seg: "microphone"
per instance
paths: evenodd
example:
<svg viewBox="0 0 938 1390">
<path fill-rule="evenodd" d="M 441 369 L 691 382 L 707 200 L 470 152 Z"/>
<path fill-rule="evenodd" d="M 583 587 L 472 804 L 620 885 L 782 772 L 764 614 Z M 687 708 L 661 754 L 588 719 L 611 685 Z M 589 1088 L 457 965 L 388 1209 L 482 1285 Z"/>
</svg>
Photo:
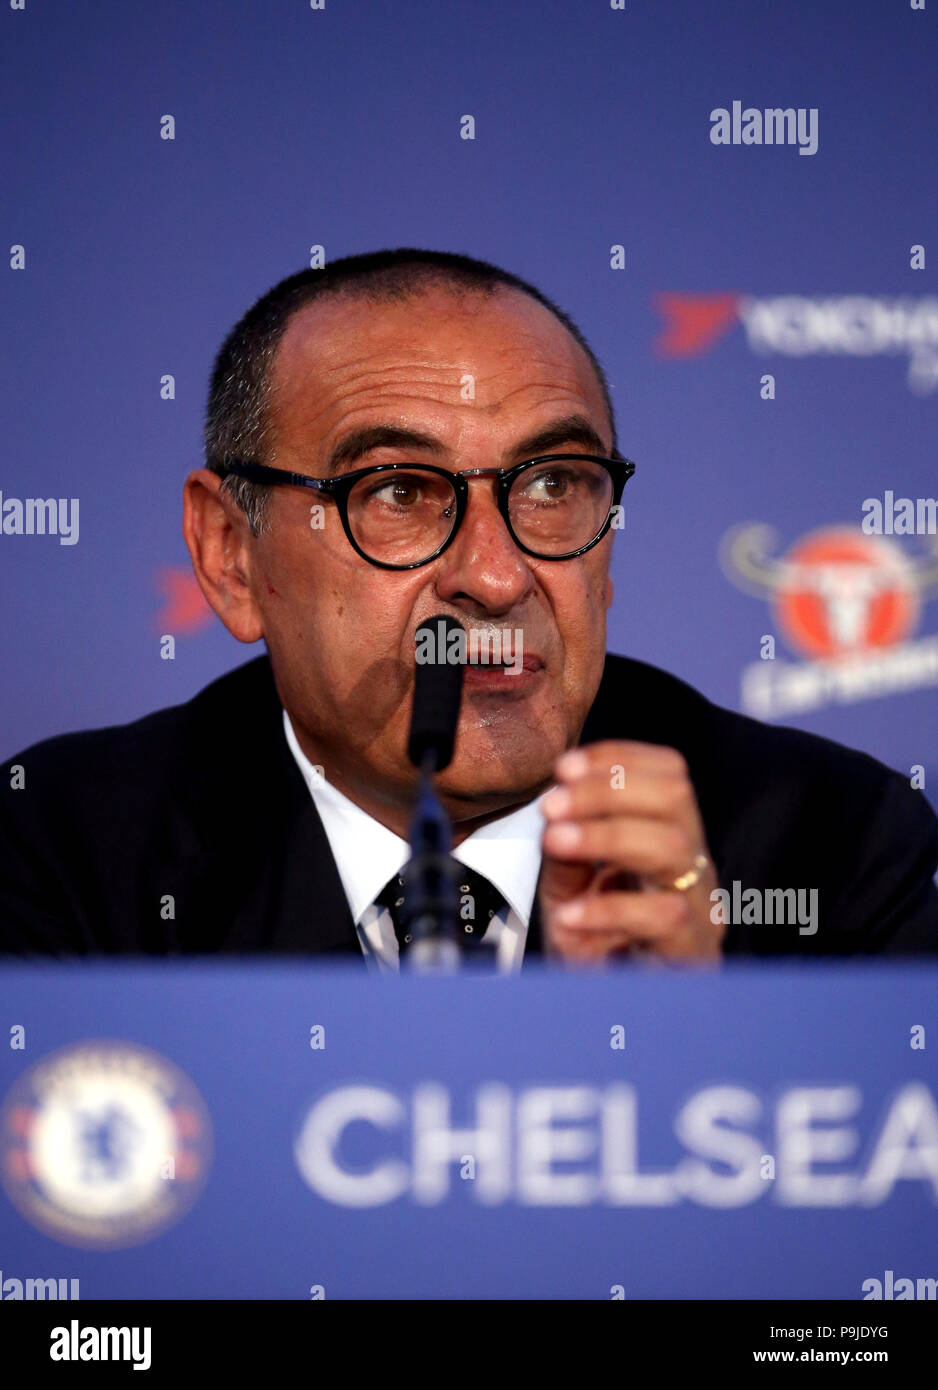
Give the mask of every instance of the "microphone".
<svg viewBox="0 0 938 1390">
<path fill-rule="evenodd" d="M 466 633 L 459 621 L 447 615 L 439 615 L 420 624 L 416 631 L 414 694 L 407 752 L 410 760 L 420 771 L 417 799 L 410 829 L 411 856 L 403 871 L 405 905 L 401 914 L 405 930 L 414 940 L 405 959 L 419 972 L 449 973 L 459 968 L 461 956 L 456 929 L 458 910 L 458 867 L 451 856 L 452 836 L 450 821 L 435 789 L 432 777 L 451 763 L 459 718 L 466 651 Z"/>
<path fill-rule="evenodd" d="M 451 761 L 459 717 L 466 651 L 466 632 L 458 620 L 446 615 L 439 615 L 420 624 L 415 634 L 416 652 L 414 695 L 407 756 L 416 767 L 423 769 L 427 759 L 432 758 L 431 772 L 443 771 Z M 450 660 L 451 648 L 457 653 L 457 659 Z"/>
</svg>

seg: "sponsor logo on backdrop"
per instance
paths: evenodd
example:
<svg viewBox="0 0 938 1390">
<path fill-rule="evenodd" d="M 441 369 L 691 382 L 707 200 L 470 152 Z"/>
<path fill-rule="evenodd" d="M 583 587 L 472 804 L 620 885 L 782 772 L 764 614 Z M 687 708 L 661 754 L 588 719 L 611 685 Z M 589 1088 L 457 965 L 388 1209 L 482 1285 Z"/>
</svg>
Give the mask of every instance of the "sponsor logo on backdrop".
<svg viewBox="0 0 938 1390">
<path fill-rule="evenodd" d="M 837 703 L 848 703 L 938 685 L 938 637 L 910 640 L 919 622 L 923 600 L 938 588 L 938 546 L 914 554 L 897 541 L 847 526 L 823 527 L 800 538 L 782 555 L 778 555 L 775 532 L 765 524 L 747 523 L 734 528 L 721 540 L 720 560 L 727 577 L 741 589 L 769 603 L 775 630 L 802 660 L 791 664 L 771 654 L 745 667 L 741 675 L 741 709 L 760 719 L 780 718 Z"/>
<path fill-rule="evenodd" d="M 938 390 L 938 297 L 890 297 L 869 295 L 756 297 L 735 292 L 716 294 L 659 293 L 654 302 L 665 322 L 654 348 L 667 358 L 701 356 L 734 327 L 742 323 L 750 351 L 763 355 L 774 353 L 795 357 L 834 355 L 860 357 L 907 355 L 907 384 L 914 393 L 926 396 Z"/>
<path fill-rule="evenodd" d="M 142 1244 L 176 1222 L 191 1206 L 201 1190 L 211 1159 L 211 1131 L 207 1111 L 195 1086 L 173 1063 L 135 1044 L 98 1039 L 69 1046 L 37 1062 L 13 1086 L 0 1113 L 0 1178 L 13 1204 L 28 1221 L 53 1238 L 73 1246 L 106 1249 Z"/>
<path fill-rule="evenodd" d="M 155 584 L 163 597 L 163 604 L 155 619 L 155 627 L 161 633 L 195 633 L 206 627 L 215 615 L 206 600 L 190 566 L 180 567 L 165 566 L 159 569 L 155 577 Z"/>
</svg>

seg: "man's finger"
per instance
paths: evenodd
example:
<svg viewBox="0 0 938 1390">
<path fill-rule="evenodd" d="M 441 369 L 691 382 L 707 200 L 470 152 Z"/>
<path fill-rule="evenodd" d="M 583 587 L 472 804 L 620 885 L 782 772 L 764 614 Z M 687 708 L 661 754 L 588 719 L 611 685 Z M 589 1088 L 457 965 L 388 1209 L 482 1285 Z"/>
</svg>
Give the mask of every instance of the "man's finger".
<svg viewBox="0 0 938 1390">
<path fill-rule="evenodd" d="M 570 749 L 558 759 L 555 770 L 559 778 L 565 782 L 582 776 L 620 766 L 626 771 L 644 771 L 651 774 L 682 773 L 688 775 L 687 763 L 682 754 L 669 746 L 622 740 L 607 740 Z"/>
<path fill-rule="evenodd" d="M 552 918 L 562 929 L 582 932 L 598 930 L 623 931 L 642 939 L 656 939 L 674 930 L 690 920 L 692 913 L 685 894 L 674 891 L 628 893 L 606 892 L 582 896 L 557 906 L 553 911 Z"/>
<path fill-rule="evenodd" d="M 550 822 L 544 831 L 543 842 L 545 854 L 554 858 L 610 864 L 639 873 L 674 878 L 687 871 L 700 851 L 691 841 L 689 832 L 684 827 L 654 819 L 631 816 L 604 820 Z"/>
<path fill-rule="evenodd" d="M 696 822 L 698 813 L 692 784 L 682 776 L 651 774 L 645 771 L 628 773 L 623 781 L 603 770 L 563 784 L 551 790 L 541 803 L 544 815 L 550 821 L 609 817 L 619 815 L 634 815 Z"/>
</svg>

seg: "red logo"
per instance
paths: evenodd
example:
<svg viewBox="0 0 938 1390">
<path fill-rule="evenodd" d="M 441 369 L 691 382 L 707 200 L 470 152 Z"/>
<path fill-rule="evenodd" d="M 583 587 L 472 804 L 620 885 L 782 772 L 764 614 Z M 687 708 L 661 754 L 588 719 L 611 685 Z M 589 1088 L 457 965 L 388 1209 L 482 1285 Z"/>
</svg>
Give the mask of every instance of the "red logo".
<svg viewBox="0 0 938 1390">
<path fill-rule="evenodd" d="M 191 569 L 178 567 L 162 567 L 156 577 L 156 583 L 164 597 L 164 603 L 156 617 L 155 624 L 161 634 L 173 634 L 199 631 L 209 623 L 213 614 Z"/>
<path fill-rule="evenodd" d="M 739 587 L 769 601 L 779 628 L 791 648 L 808 658 L 834 660 L 896 645 L 907 639 L 918 623 L 922 591 L 938 584 L 938 557 L 912 559 L 890 540 L 847 527 L 824 527 L 798 540 L 782 558 L 769 557 L 775 535 L 768 526 L 747 523 L 728 533 L 721 546 L 721 560 L 728 577 Z"/>
<path fill-rule="evenodd" d="M 696 355 L 706 350 L 738 321 L 738 308 L 741 295 L 737 293 L 707 294 L 680 294 L 665 292 L 655 295 L 655 304 L 665 321 L 664 328 L 655 343 L 655 350 L 662 355 L 676 357 Z"/>
</svg>

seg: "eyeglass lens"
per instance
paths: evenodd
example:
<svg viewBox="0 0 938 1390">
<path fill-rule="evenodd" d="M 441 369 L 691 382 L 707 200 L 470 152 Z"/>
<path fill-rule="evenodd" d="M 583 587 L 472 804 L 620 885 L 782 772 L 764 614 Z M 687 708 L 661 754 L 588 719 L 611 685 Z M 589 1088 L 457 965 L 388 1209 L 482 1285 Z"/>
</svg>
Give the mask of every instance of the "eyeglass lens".
<svg viewBox="0 0 938 1390">
<path fill-rule="evenodd" d="M 361 550 L 372 559 L 395 565 L 415 564 L 433 555 L 448 539 L 456 522 L 456 491 L 446 477 L 401 465 L 396 470 L 365 476 L 355 484 L 348 497 L 348 524 Z M 516 538 L 525 547 L 544 556 L 562 555 L 588 545 L 600 532 L 607 519 L 613 496 L 613 481 L 607 469 L 587 459 L 567 459 L 535 464 L 515 476 L 509 494 L 509 515 Z"/>
</svg>

